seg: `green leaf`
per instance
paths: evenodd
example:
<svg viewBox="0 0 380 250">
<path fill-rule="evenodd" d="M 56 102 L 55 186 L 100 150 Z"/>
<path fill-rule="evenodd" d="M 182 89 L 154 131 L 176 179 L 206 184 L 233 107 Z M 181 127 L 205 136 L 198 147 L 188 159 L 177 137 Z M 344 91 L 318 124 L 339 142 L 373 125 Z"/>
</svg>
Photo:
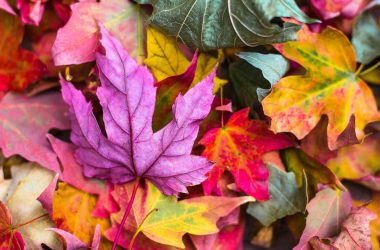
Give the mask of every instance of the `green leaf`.
<svg viewBox="0 0 380 250">
<path fill-rule="evenodd" d="M 247 212 L 261 222 L 264 226 L 268 226 L 275 221 L 288 215 L 292 215 L 299 212 L 304 212 L 306 204 L 307 203 L 305 189 L 298 187 L 294 173 L 291 172 L 287 173 L 272 165 L 267 165 L 270 172 L 270 176 L 268 180 L 269 186 L 269 191 L 271 195 L 271 199 L 267 201 L 262 202 L 250 203 Z"/>
<path fill-rule="evenodd" d="M 221 48 L 249 46 L 254 46 L 266 44 L 279 43 L 296 39 L 296 32 L 300 29 L 299 25 L 291 23 L 284 23 L 283 27 L 270 22 L 275 17 L 294 17 L 300 21 L 313 22 L 314 20 L 307 18 L 292 0 L 260 0 L 256 1 L 216 0 L 211 1 L 207 0 L 150 0 L 149 2 L 153 5 L 154 11 L 150 20 L 153 25 L 169 36 L 175 37 L 191 48 L 199 48 L 203 51 Z"/>
<path fill-rule="evenodd" d="M 256 68 L 260 69 L 264 78 L 268 81 L 271 85 L 269 89 L 263 88 L 258 87 L 256 91 L 260 102 L 271 90 L 273 85 L 281 79 L 286 73 L 289 69 L 289 64 L 287 60 L 283 56 L 275 54 L 263 54 L 252 52 L 242 52 L 237 54 L 237 56 L 243 59 Z M 247 74 L 247 72 L 244 73 Z M 253 78 L 256 79 L 258 78 Z"/>
<path fill-rule="evenodd" d="M 310 196 L 314 195 L 318 188 L 318 184 L 330 184 L 335 186 L 340 189 L 345 191 L 346 189 L 335 175 L 329 168 L 310 157 L 300 149 L 292 148 L 288 148 L 290 149 L 281 150 L 280 155 L 284 163 L 288 170 L 295 173 L 297 183 L 299 187 L 304 186 L 308 186 L 308 192 Z"/>
<path fill-rule="evenodd" d="M 374 59 L 380 55 L 380 27 L 379 23 L 380 19 L 380 16 L 377 14 L 380 8 L 380 1 L 376 0 L 367 6 L 366 10 L 362 12 L 362 14 L 358 16 L 353 27 L 352 40 L 353 45 L 357 56 L 357 61 L 366 64 L 370 63 Z"/>
</svg>

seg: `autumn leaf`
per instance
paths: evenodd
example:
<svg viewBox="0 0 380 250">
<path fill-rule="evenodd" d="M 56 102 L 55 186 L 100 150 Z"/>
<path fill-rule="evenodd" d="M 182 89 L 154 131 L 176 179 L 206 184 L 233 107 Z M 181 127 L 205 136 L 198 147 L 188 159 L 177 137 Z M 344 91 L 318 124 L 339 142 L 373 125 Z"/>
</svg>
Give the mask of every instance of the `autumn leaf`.
<svg viewBox="0 0 380 250">
<path fill-rule="evenodd" d="M 247 212 L 261 222 L 264 226 L 268 226 L 275 221 L 288 215 L 291 215 L 300 212 L 304 212 L 307 201 L 307 194 L 306 196 L 307 189 L 298 187 L 294 173 L 291 172 L 287 173 L 277 168 L 276 166 L 268 165 L 270 176 L 268 180 L 269 186 L 269 190 L 271 197 L 268 201 L 251 203 L 248 207 Z"/>
<path fill-rule="evenodd" d="M 170 111 L 174 102 L 176 97 L 180 94 L 185 94 L 189 89 L 211 73 L 220 60 L 220 56 L 214 56 L 204 53 L 199 54 L 195 53 L 191 62 L 188 60 L 178 46 L 174 39 L 170 39 L 163 34 L 152 27 L 147 27 L 147 57 L 143 62 L 148 66 L 156 80 L 157 92 L 156 102 L 154 111 L 153 122 L 153 130 L 157 131 L 169 122 L 172 118 Z M 215 82 L 219 79 L 215 76 Z"/>
<path fill-rule="evenodd" d="M 26 249 L 38 249 L 42 243 L 53 249 L 61 249 L 61 243 L 59 239 L 55 237 L 53 233 L 47 232 L 46 229 L 54 226 L 47 213 L 42 207 L 40 203 L 37 199 L 44 190 L 50 183 L 54 176 L 50 171 L 35 164 L 28 163 L 16 166 L 12 166 L 11 170 L 13 176 L 11 184 L 8 188 L 6 197 L 4 201 L 12 218 L 13 230 L 17 230 L 22 237 L 25 243 Z M 22 248 L 14 248 L 17 249 L 24 249 Z"/>
<path fill-rule="evenodd" d="M 310 2 L 311 4 L 320 16 L 325 20 L 331 19 L 340 16 L 342 16 L 346 18 L 353 18 L 360 10 L 363 5 L 365 5 L 366 0 L 343 0 L 339 1 L 335 0 L 311 0 Z"/>
<path fill-rule="evenodd" d="M 261 158 L 264 153 L 275 150 L 288 147 L 292 145 L 291 140 L 284 135 L 276 135 L 267 129 L 265 122 L 257 120 L 248 120 L 249 109 L 243 109 L 233 114 L 227 123 L 223 128 L 218 128 L 208 131 L 199 143 L 206 147 L 202 154 L 210 160 L 216 162 L 215 166 L 210 172 L 207 179 L 203 184 L 204 189 L 206 194 L 209 194 L 215 190 L 218 194 L 217 182 L 225 170 L 229 171 L 233 174 L 237 187 L 252 196 L 259 200 L 265 200 L 269 198 L 268 185 L 267 180 L 269 173 L 264 164 Z"/>
<path fill-rule="evenodd" d="M 339 178 L 352 180 L 359 183 L 366 185 L 366 181 L 371 176 L 375 177 L 377 173 L 380 169 L 379 162 L 379 158 L 380 138 L 378 134 L 372 135 L 365 138 L 363 143 L 340 148 L 337 153 L 336 157 L 329 160 L 326 164 Z M 375 190 L 379 190 L 379 185 L 375 186 L 369 186 L 370 188 L 374 188 Z"/>
<path fill-rule="evenodd" d="M 317 190 L 320 184 L 328 185 L 332 185 L 341 190 L 346 190 L 335 174 L 327 167 L 310 157 L 301 150 L 293 148 L 289 148 L 281 151 L 280 154 L 286 168 L 290 171 L 295 173 L 297 183 L 299 187 L 307 187 L 309 195 L 314 195 Z"/>
<path fill-rule="evenodd" d="M 203 157 L 190 155 L 192 147 L 198 131 L 200 122 L 208 115 L 213 98 L 212 91 L 214 74 L 210 75 L 183 96 L 179 94 L 173 107 L 173 115 L 174 119 L 161 130 L 153 134 L 151 125 L 155 99 L 155 89 L 152 76 L 146 67 L 137 65 L 135 61 L 125 51 L 119 41 L 113 37 L 102 27 L 102 34 L 101 42 L 106 51 L 106 55 L 97 54 L 97 62 L 102 85 L 97 91 L 97 95 L 103 108 L 103 117 L 107 134 L 107 139 L 102 133 L 92 113 L 91 104 L 86 102 L 82 93 L 74 88 L 71 84 L 61 79 L 64 100 L 69 105 L 72 124 L 72 130 L 71 140 L 77 145 L 76 158 L 82 165 L 85 176 L 106 179 L 115 183 L 124 183 L 140 177 L 149 179 L 166 194 L 175 194 L 179 192 L 186 192 L 186 186 L 198 184 L 205 179 L 205 175 L 211 168 L 213 164 Z"/>
<path fill-rule="evenodd" d="M 327 244 L 320 239 L 315 235 L 310 242 L 310 245 L 315 249 L 325 250 L 336 249 L 340 250 L 349 249 L 372 249 L 371 243 L 370 222 L 378 217 L 370 210 L 365 207 L 360 207 L 356 208 L 353 208 L 351 212 L 342 224 L 341 231 L 338 236 Z"/>
<path fill-rule="evenodd" d="M 0 103 L 0 147 L 4 156 L 7 157 L 17 154 L 22 156 L 28 160 L 39 163 L 44 167 L 56 172 L 60 172 L 60 167 L 56 155 L 51 149 L 49 144 L 46 139 L 46 135 L 50 129 L 54 128 L 63 129 L 69 128 L 69 120 L 67 116 L 67 109 L 58 93 L 48 93 L 29 98 L 21 95 L 9 93 L 4 97 Z"/>
<path fill-rule="evenodd" d="M 299 242 L 294 248 L 294 250 L 312 249 L 308 244 L 309 240 L 316 236 L 323 238 L 332 237 L 338 233 L 342 223 L 350 213 L 352 204 L 351 198 L 349 193 L 331 189 L 330 188 L 326 188 L 317 193 L 316 197 L 311 200 L 307 207 L 308 215 L 306 221 L 306 226 Z"/>
<path fill-rule="evenodd" d="M 95 196 L 75 188 L 65 183 L 59 183 L 57 191 L 54 194 L 52 219 L 55 221 L 58 228 L 73 234 L 86 245 L 90 245 L 93 240 L 93 235 L 96 228 L 99 224 L 101 232 L 110 227 L 109 219 L 101 218 L 97 218 L 91 215 L 97 201 Z M 100 244 L 101 249 L 110 249 L 111 245 L 107 240 L 103 239 Z"/>
<path fill-rule="evenodd" d="M 6 206 L 0 201 L 0 249 L 21 250 L 25 249 L 25 244 L 21 234 L 16 230 L 12 228 L 12 218 Z"/>
<path fill-rule="evenodd" d="M 197 235 L 190 235 L 193 243 L 197 249 L 208 250 L 212 250 L 235 249 L 241 249 L 242 245 L 244 230 L 245 223 L 240 222 L 236 225 L 230 225 L 225 227 L 217 234 L 201 236 Z"/>
<path fill-rule="evenodd" d="M 110 193 L 109 189 L 104 181 L 84 177 L 82 172 L 82 168 L 76 161 L 74 156 L 75 146 L 74 144 L 64 142 L 54 137 L 55 136 L 47 135 L 48 139 L 53 149 L 60 161 L 62 165 L 62 170 L 59 176 L 61 180 L 68 184 L 89 194 L 97 195 L 97 202 L 92 215 L 101 218 L 105 218 L 109 217 L 109 212 L 116 211 L 118 205 L 114 203 Z"/>
<path fill-rule="evenodd" d="M 0 58 L 0 66 L 1 70 L 0 75 L 0 97 L 6 92 L 10 90 L 20 91 L 24 90 L 27 86 L 36 81 L 46 72 L 46 68 L 38 58 L 31 52 L 20 47 L 23 38 L 24 28 L 18 18 L 10 14 L 0 11 L 0 29 L 2 33 L 0 40 L 0 49 L 1 53 Z"/>
<path fill-rule="evenodd" d="M 132 206 L 131 216 L 127 220 L 124 228 L 135 233 L 141 232 L 150 239 L 159 243 L 184 248 L 182 240 L 183 234 L 188 233 L 198 235 L 205 235 L 215 233 L 219 231 L 216 224 L 219 218 L 227 215 L 235 208 L 246 202 L 255 200 L 251 197 L 221 197 L 205 196 L 177 201 L 176 196 L 166 196 L 156 187 L 148 181 L 145 188 L 139 188 Z M 128 203 L 133 187 L 133 183 L 115 186 L 113 196 L 122 209 L 111 217 L 118 223 L 120 223 L 124 210 Z"/>
<path fill-rule="evenodd" d="M 364 128 L 367 124 L 380 118 L 374 97 L 369 87 L 355 73 L 356 62 L 354 50 L 348 39 L 338 30 L 328 27 L 319 34 L 310 32 L 307 28 L 303 28 L 298 34 L 298 40 L 277 45 L 278 50 L 286 57 L 297 62 L 307 69 L 306 75 L 296 75 L 283 78 L 275 85 L 272 92 L 262 102 L 265 114 L 272 118 L 271 129 L 276 132 L 292 132 L 299 139 L 304 138 L 317 124 L 323 115 L 327 115 L 329 121 L 327 131 L 329 149 L 337 149 L 337 139 L 348 126 L 351 116 L 355 116 L 355 133 L 360 141 L 364 138 Z"/>
<path fill-rule="evenodd" d="M 79 64 L 95 60 L 95 54 L 98 47 L 100 35 L 97 23 L 103 23 L 110 32 L 120 40 L 129 53 L 136 57 L 140 56 L 137 51 L 142 33 L 138 33 L 139 26 L 142 26 L 143 19 L 142 14 L 130 1 L 120 0 L 104 0 L 99 2 L 89 1 L 82 1 L 71 5 L 72 14 L 66 25 L 58 31 L 56 40 L 53 46 L 52 51 L 54 61 L 56 65 L 62 65 Z"/>
<path fill-rule="evenodd" d="M 283 28 L 270 22 L 275 17 L 287 17 L 292 16 L 302 22 L 314 22 L 315 20 L 308 18 L 298 7 L 293 0 L 277 1 L 255 1 L 245 2 L 223 1 L 212 2 L 191 0 L 185 3 L 177 0 L 169 2 L 152 0 L 146 1 L 139 0 L 140 3 L 149 3 L 154 7 L 154 11 L 150 19 L 152 25 L 156 27 L 168 36 L 175 37 L 178 41 L 182 42 L 191 48 L 198 48 L 202 51 L 212 50 L 220 48 L 252 46 L 282 42 L 294 39 L 299 26 L 291 23 L 285 23 Z"/>
</svg>

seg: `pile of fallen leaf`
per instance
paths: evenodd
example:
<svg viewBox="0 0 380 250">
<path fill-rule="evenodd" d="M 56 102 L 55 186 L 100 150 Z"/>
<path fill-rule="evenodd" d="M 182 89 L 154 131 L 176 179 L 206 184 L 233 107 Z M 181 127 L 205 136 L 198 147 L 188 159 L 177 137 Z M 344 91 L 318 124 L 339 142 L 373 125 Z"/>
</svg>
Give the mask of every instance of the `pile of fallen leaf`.
<svg viewBox="0 0 380 250">
<path fill-rule="evenodd" d="M 0 0 L 0 250 L 167 249 L 232 250 L 236 249 L 357 250 L 380 249 L 380 118 L 380 0 L 80 0 Z"/>
</svg>

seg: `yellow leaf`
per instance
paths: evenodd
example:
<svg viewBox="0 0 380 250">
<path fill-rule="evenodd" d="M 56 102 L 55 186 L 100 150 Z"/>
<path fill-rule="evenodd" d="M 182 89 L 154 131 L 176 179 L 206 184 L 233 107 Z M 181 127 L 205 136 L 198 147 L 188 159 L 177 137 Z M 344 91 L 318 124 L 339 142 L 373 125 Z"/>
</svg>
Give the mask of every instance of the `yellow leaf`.
<svg viewBox="0 0 380 250">
<path fill-rule="evenodd" d="M 254 198 L 248 196 L 242 197 L 225 197 L 205 196 L 177 201 L 176 196 L 166 196 L 159 191 L 160 190 L 148 181 L 145 189 L 139 187 L 133 204 L 131 213 L 128 218 L 125 225 L 126 230 L 134 232 L 138 229 L 139 231 L 152 240 L 162 244 L 170 245 L 181 248 L 186 247 L 182 241 L 182 236 L 186 233 L 197 235 L 205 235 L 215 233 L 219 231 L 216 224 L 219 218 L 227 215 L 234 209 L 244 203 L 254 201 Z M 128 197 L 132 192 L 134 183 L 130 183 L 125 185 L 116 186 L 113 193 L 114 197 L 122 209 L 111 217 L 120 223 L 129 201 Z"/>
<path fill-rule="evenodd" d="M 91 214 L 95 207 L 97 200 L 95 196 L 75 188 L 65 183 L 59 183 L 58 190 L 54 193 L 53 204 L 53 213 L 52 218 L 57 223 L 57 227 L 73 234 L 86 244 L 91 245 L 92 240 L 96 225 L 99 224 L 102 232 L 106 229 L 110 227 L 110 223 L 109 219 L 95 218 Z M 110 249 L 112 244 L 102 238 L 99 249 Z"/>
<path fill-rule="evenodd" d="M 144 60 L 144 63 L 149 67 L 158 82 L 168 77 L 180 74 L 184 72 L 188 66 L 189 62 L 178 47 L 174 39 L 169 38 L 152 27 L 148 27 L 147 32 L 147 59 Z"/>
<path fill-rule="evenodd" d="M 304 138 L 317 124 L 323 115 L 327 115 L 329 123 L 327 129 L 328 143 L 329 149 L 336 149 L 338 136 L 348 127 L 351 116 L 355 117 L 355 135 L 360 140 L 364 138 L 364 128 L 367 124 L 380 118 L 375 99 L 371 90 L 364 81 L 355 74 L 356 60 L 354 50 L 348 38 L 341 32 L 335 29 L 328 27 L 320 33 L 312 33 L 306 27 L 298 32 L 298 40 L 277 45 L 280 52 L 286 57 L 301 64 L 306 70 L 306 75 L 295 75 L 282 78 L 274 87 L 272 93 L 262 101 L 265 114 L 272 118 L 271 129 L 276 132 L 291 132 L 296 135 L 298 139 Z"/>
</svg>

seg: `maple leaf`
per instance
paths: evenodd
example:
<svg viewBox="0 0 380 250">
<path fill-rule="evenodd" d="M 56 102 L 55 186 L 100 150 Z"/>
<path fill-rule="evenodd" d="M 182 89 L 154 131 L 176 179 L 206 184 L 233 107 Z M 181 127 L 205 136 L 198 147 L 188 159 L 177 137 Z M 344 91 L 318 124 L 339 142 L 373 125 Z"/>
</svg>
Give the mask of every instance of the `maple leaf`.
<svg viewBox="0 0 380 250">
<path fill-rule="evenodd" d="M 203 157 L 190 155 L 199 127 L 200 122 L 207 116 L 214 97 L 212 93 L 214 73 L 207 77 L 184 95 L 179 95 L 173 107 L 173 115 L 174 119 L 161 130 L 153 134 L 151 125 L 155 99 L 155 88 L 153 84 L 153 79 L 146 67 L 137 65 L 135 61 L 125 51 L 119 41 L 113 37 L 101 26 L 102 37 L 101 42 L 106 51 L 106 55 L 97 54 L 97 63 L 102 84 L 97 91 L 97 95 L 103 108 L 103 117 L 107 134 L 107 139 L 102 133 L 92 113 L 91 104 L 86 102 L 82 93 L 74 88 L 71 84 L 61 78 L 63 96 L 65 101 L 70 107 L 70 112 L 72 123 L 72 131 L 71 140 L 77 145 L 76 158 L 82 164 L 85 176 L 109 180 L 114 183 L 124 183 L 140 177 L 149 179 L 166 194 L 175 194 L 179 192 L 186 192 L 186 186 L 198 184 L 205 179 L 205 175 L 211 168 L 213 164 Z"/>
<path fill-rule="evenodd" d="M 25 89 L 27 86 L 36 81 L 45 73 L 46 69 L 42 62 L 31 52 L 20 47 L 23 37 L 24 30 L 22 25 L 18 18 L 10 14 L 0 11 L 0 30 L 2 30 L 2 34 L 0 40 L 0 49 L 1 53 L 0 58 L 0 66 L 1 70 L 0 75 L 0 93 L 12 90 L 20 91 Z"/>
<path fill-rule="evenodd" d="M 135 201 L 132 206 L 131 215 L 127 220 L 125 224 L 125 229 L 134 232 L 136 237 L 139 232 L 141 232 L 150 239 L 159 243 L 184 248 L 182 240 L 183 234 L 188 233 L 198 235 L 205 235 L 218 232 L 219 230 L 216 224 L 219 218 L 227 215 L 234 209 L 242 204 L 255 200 L 251 197 L 247 196 L 243 197 L 225 197 L 205 196 L 177 201 L 176 196 L 166 196 L 160 192 L 158 188 L 148 181 L 145 188 L 139 188 L 136 194 Z M 128 203 L 133 187 L 133 183 L 129 183 L 124 185 L 116 185 L 113 192 L 113 196 L 122 209 L 111 217 L 118 223 L 120 223 L 124 210 Z"/>
<path fill-rule="evenodd" d="M 286 135 L 276 135 L 268 129 L 265 122 L 257 120 L 248 120 L 249 108 L 246 108 L 237 112 L 232 115 L 226 125 L 222 128 L 218 128 L 208 131 L 199 143 L 205 146 L 205 150 L 201 154 L 209 159 L 216 162 L 215 166 L 210 172 L 207 179 L 203 184 L 204 189 L 206 194 L 210 194 L 216 187 L 218 180 L 226 169 L 230 171 L 234 176 L 237 187 L 252 196 L 259 200 L 264 200 L 269 198 L 268 185 L 267 181 L 269 174 L 261 158 L 264 153 L 292 146 L 291 140 Z"/>
<path fill-rule="evenodd" d="M 341 231 L 338 236 L 334 239 L 327 243 L 321 240 L 318 236 L 314 236 L 310 241 L 310 245 L 315 249 L 322 250 L 340 250 L 351 249 L 355 250 L 368 249 L 372 249 L 371 243 L 370 222 L 377 217 L 375 213 L 365 207 L 360 207 L 356 208 L 353 208 L 351 212 L 342 224 L 341 227 Z"/>
<path fill-rule="evenodd" d="M 99 225 L 101 232 L 110 227 L 110 222 L 108 218 L 97 218 L 91 215 L 97 201 L 95 196 L 75 188 L 65 183 L 59 183 L 57 191 L 54 193 L 52 215 L 52 219 L 56 224 L 58 228 L 73 234 L 81 241 L 88 246 L 93 240 L 93 233 Z M 111 243 L 103 239 L 100 243 L 101 249 L 110 249 Z"/>
<path fill-rule="evenodd" d="M 332 150 L 337 148 L 337 140 L 350 122 L 351 116 L 355 116 L 355 134 L 361 140 L 364 136 L 364 128 L 367 124 L 380 118 L 374 97 L 369 87 L 355 73 L 356 62 L 353 48 L 346 36 L 339 31 L 330 27 L 323 30 L 320 34 L 310 32 L 305 26 L 298 34 L 298 40 L 277 45 L 277 49 L 286 57 L 299 63 L 306 68 L 307 72 L 303 75 L 290 76 L 283 78 L 274 86 L 273 90 L 262 102 L 265 114 L 272 118 L 271 129 L 276 132 L 291 132 L 296 135 L 298 139 L 304 138 L 317 124 L 323 115 L 327 115 L 329 121 L 327 129 L 328 141 L 328 146 Z"/>
<path fill-rule="evenodd" d="M 95 179 L 87 178 L 83 175 L 82 171 L 82 167 L 78 164 L 74 157 L 75 145 L 61 141 L 53 136 L 47 135 L 48 139 L 53 149 L 60 161 L 62 165 L 62 170 L 59 174 L 59 178 L 66 183 L 89 194 L 97 195 L 98 197 L 97 203 L 93 212 L 91 213 L 95 216 L 101 218 L 105 218 L 109 217 L 109 212 L 115 211 L 118 209 L 117 204 L 114 203 L 110 193 L 109 187 L 103 181 Z"/>
<path fill-rule="evenodd" d="M 5 205 L 0 200 L 0 249 L 19 250 L 23 250 L 25 246 L 24 240 L 23 240 L 22 236 L 17 230 L 13 229 L 11 213 L 10 215 L 9 211 Z"/>
<path fill-rule="evenodd" d="M 48 93 L 29 98 L 18 94 L 8 93 L 0 103 L 0 147 L 4 156 L 8 157 L 15 154 L 18 154 L 30 161 L 34 161 L 51 170 L 56 172 L 60 172 L 60 167 L 56 155 L 51 149 L 46 139 L 46 135 L 50 129 L 54 128 L 63 129 L 69 128 L 70 124 L 67 118 L 67 108 L 58 93 Z"/>
<path fill-rule="evenodd" d="M 351 210 L 352 203 L 350 195 L 348 192 L 343 192 L 329 188 L 326 188 L 317 193 L 317 195 L 310 202 L 307 206 L 308 215 L 306 219 L 306 225 L 299 242 L 294 248 L 294 250 L 298 250 L 311 249 L 308 244 L 309 240 L 316 236 L 323 238 L 332 237 L 338 233 L 342 222 L 347 218 Z"/>
<path fill-rule="evenodd" d="M 95 60 L 95 54 L 98 47 L 100 35 L 97 23 L 103 23 L 110 32 L 117 37 L 133 56 L 141 56 L 137 54 L 138 40 L 142 34 L 138 34 L 138 25 L 142 26 L 143 19 L 142 14 L 130 1 L 120 0 L 103 0 L 98 2 L 90 1 L 82 1 L 71 5 L 72 14 L 69 20 L 63 28 L 59 29 L 56 39 L 52 48 L 52 52 L 55 64 L 60 65 L 79 64 Z"/>
</svg>

